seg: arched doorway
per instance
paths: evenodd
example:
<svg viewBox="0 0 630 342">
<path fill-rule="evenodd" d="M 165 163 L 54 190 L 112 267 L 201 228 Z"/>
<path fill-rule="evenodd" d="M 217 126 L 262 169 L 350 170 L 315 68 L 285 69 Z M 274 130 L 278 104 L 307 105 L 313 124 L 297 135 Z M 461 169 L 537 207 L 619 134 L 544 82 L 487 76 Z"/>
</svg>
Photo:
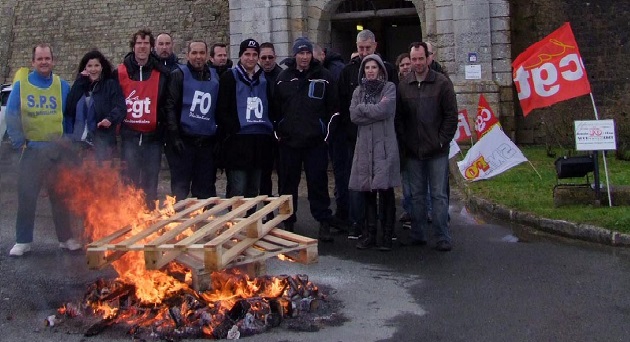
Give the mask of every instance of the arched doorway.
<svg viewBox="0 0 630 342">
<path fill-rule="evenodd" d="M 421 22 L 414 4 L 410 1 L 404 0 L 346 0 L 340 2 L 330 17 L 330 45 L 332 49 L 340 53 L 347 61 L 355 48 L 356 34 L 363 29 L 368 29 L 374 32 L 378 43 L 378 51 L 385 59 L 393 63 L 397 55 L 407 50 L 408 44 L 412 41 L 422 40 Z"/>
</svg>

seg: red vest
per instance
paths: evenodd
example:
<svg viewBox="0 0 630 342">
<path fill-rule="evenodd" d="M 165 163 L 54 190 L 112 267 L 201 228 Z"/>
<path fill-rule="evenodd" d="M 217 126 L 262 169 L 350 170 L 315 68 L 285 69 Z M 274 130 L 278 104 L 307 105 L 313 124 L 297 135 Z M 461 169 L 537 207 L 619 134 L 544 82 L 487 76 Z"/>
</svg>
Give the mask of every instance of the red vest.
<svg viewBox="0 0 630 342">
<path fill-rule="evenodd" d="M 118 79 L 124 95 L 126 99 L 127 114 L 122 124 L 128 127 L 135 131 L 146 133 L 155 131 L 157 127 L 157 105 L 160 74 L 157 70 L 153 69 L 148 80 L 142 81 L 135 81 L 130 79 L 126 68 L 122 63 L 118 68 Z"/>
</svg>

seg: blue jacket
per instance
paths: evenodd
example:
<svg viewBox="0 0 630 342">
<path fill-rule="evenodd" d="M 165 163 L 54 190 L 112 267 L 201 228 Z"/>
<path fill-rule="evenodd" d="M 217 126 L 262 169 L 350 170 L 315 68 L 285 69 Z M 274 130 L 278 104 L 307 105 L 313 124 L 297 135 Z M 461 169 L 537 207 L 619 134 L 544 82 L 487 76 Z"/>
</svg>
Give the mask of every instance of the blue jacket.
<svg viewBox="0 0 630 342">
<path fill-rule="evenodd" d="M 13 147 L 18 148 L 24 145 L 26 141 L 22 127 L 21 116 L 20 81 L 18 81 L 13 84 L 13 88 L 8 100 L 6 110 L 7 131 L 11 140 Z M 42 88 L 47 88 L 51 86 L 53 80 L 52 75 L 47 79 L 36 72 L 31 71 L 28 76 L 28 81 L 33 85 Z M 62 96 L 62 109 L 65 113 L 66 105 L 66 99 L 70 90 L 70 86 L 68 82 L 62 79 L 61 78 Z M 50 142 L 29 142 L 28 147 L 39 148 L 49 146 Z"/>
</svg>

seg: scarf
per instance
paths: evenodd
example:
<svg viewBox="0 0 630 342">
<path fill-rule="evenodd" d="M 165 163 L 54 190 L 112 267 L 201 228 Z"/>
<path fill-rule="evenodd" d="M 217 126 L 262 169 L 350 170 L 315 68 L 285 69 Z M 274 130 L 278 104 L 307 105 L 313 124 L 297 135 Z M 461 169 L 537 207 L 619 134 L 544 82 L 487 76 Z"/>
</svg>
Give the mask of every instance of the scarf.
<svg viewBox="0 0 630 342">
<path fill-rule="evenodd" d="M 363 92 L 363 103 L 368 104 L 374 104 L 378 103 L 380 96 L 385 84 L 385 81 L 380 79 L 370 80 L 363 78 L 361 84 Z"/>
</svg>

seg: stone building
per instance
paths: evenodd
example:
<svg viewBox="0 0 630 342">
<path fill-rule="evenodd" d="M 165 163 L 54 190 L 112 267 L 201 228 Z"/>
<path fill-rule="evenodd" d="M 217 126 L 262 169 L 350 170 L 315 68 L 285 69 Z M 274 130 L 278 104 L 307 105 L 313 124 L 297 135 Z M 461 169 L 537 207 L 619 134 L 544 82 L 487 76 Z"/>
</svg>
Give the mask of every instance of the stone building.
<svg viewBox="0 0 630 342">
<path fill-rule="evenodd" d="M 157 33 L 164 31 L 171 33 L 176 41 L 176 52 L 183 57 L 187 40 L 200 38 L 210 42 L 224 42 L 230 44 L 230 56 L 236 60 L 239 42 L 246 38 L 275 42 L 280 57 L 288 56 L 293 39 L 303 36 L 341 53 L 346 59 L 352 51 L 357 30 L 365 27 L 375 32 L 379 46 L 378 51 L 390 62 L 413 41 L 428 40 L 434 43 L 437 59 L 448 69 L 458 94 L 459 106 L 475 114 L 479 94 L 483 94 L 500 118 L 504 127 L 518 143 L 554 143 L 548 139 L 559 134 L 550 130 L 550 116 L 557 118 L 572 118 L 578 107 L 588 117 L 588 104 L 583 98 L 536 112 L 523 120 L 512 88 L 511 61 L 529 45 L 542 38 L 566 21 L 572 22 L 598 104 L 605 116 L 628 114 L 628 62 L 621 58 L 628 53 L 628 15 L 630 4 L 624 1 L 604 0 L 590 3 L 576 0 L 256 0 L 218 0 L 156 1 L 138 0 L 131 2 L 110 0 L 88 3 L 77 0 L 54 1 L 2 0 L 0 8 L 0 80 L 9 81 L 17 67 L 29 64 L 31 49 L 36 42 L 47 41 L 52 43 L 57 61 L 57 72 L 71 80 L 80 57 L 89 49 L 98 48 L 115 63 L 119 63 L 129 50 L 129 37 L 137 28 L 146 27 Z M 465 73 L 467 65 L 475 65 L 474 72 Z"/>
</svg>

